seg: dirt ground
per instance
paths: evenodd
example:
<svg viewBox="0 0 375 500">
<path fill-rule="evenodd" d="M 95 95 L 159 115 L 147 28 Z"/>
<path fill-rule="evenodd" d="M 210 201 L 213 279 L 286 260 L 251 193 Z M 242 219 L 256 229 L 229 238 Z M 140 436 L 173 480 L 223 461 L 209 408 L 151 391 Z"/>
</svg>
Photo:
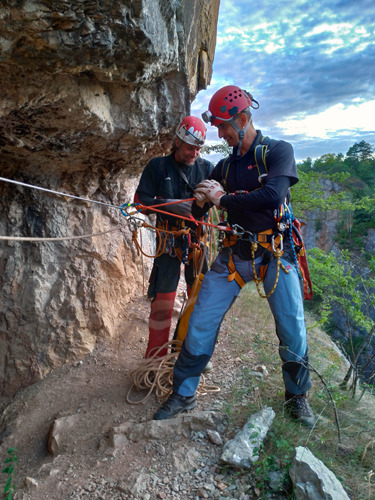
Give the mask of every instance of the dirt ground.
<svg viewBox="0 0 375 500">
<path fill-rule="evenodd" d="M 5 459 L 8 448 L 16 447 L 18 456 L 17 474 L 15 478 L 16 490 L 15 499 L 35 499 L 96 498 L 104 499 L 133 498 L 115 488 L 113 495 L 103 492 L 111 486 L 117 485 L 131 472 L 148 470 L 161 459 L 164 465 L 165 474 L 176 466 L 176 456 L 168 452 L 168 448 L 173 449 L 173 436 L 163 452 L 148 445 L 134 444 L 114 458 L 105 453 L 102 445 L 111 428 L 128 421 L 140 423 L 151 420 L 160 403 L 153 394 L 143 404 L 131 405 L 125 400 L 132 383 L 131 373 L 143 358 L 147 343 L 149 303 L 145 297 L 140 297 L 129 304 L 128 315 L 117 338 L 102 343 L 89 355 L 73 365 L 67 365 L 52 373 L 40 382 L 20 392 L 11 402 L 2 401 L 4 410 L 1 428 L 3 432 L 0 459 Z M 199 398 L 198 409 L 209 411 L 225 400 L 226 391 L 231 390 L 229 381 L 233 378 L 237 362 L 230 353 L 230 345 L 226 341 L 226 326 L 224 321 L 221 330 L 221 335 L 213 359 L 215 369 L 207 377 L 207 383 L 221 386 L 221 392 Z M 48 453 L 47 440 L 50 427 L 56 418 L 72 416 L 72 424 L 68 440 L 55 457 Z M 152 492 L 142 498 L 214 498 L 204 492 L 190 493 L 169 495 L 160 492 L 155 497 Z M 217 474 L 220 468 L 214 466 L 218 453 L 213 444 L 203 443 L 212 463 L 212 473 Z M 6 477 L 0 477 L 0 491 L 2 491 Z M 250 498 L 243 494 L 235 498 Z M 98 489 L 102 484 L 102 494 Z M 179 301 L 183 300 L 180 292 Z"/>
</svg>

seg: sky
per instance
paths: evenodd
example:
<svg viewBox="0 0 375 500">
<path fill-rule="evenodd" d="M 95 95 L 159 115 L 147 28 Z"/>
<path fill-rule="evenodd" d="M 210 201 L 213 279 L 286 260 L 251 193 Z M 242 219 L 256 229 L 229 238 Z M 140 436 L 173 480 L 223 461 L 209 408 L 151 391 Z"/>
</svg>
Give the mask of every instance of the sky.
<svg viewBox="0 0 375 500">
<path fill-rule="evenodd" d="M 259 110 L 253 110 L 253 122 L 256 129 L 261 129 L 263 134 L 273 138 L 286 140 L 293 145 L 297 162 L 310 158 L 314 159 L 326 154 L 345 154 L 352 145 L 363 140 L 375 147 L 375 0 L 323 0 L 316 2 L 301 0 L 290 1 L 284 0 L 220 0 L 216 47 L 211 84 L 198 94 L 192 105 L 191 114 L 198 116 L 208 108 L 209 100 L 218 89 L 226 85 L 236 85 L 250 92 L 260 105 Z M 219 142 L 216 129 L 208 124 L 207 145 Z M 214 162 L 214 154 L 207 157 Z"/>
</svg>

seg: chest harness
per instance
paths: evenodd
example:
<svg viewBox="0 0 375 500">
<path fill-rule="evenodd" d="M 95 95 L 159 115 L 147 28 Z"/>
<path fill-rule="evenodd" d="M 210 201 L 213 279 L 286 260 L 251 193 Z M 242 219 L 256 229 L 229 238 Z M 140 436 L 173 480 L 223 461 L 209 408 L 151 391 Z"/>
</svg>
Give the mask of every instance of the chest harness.
<svg viewBox="0 0 375 500">
<path fill-rule="evenodd" d="M 276 288 L 279 276 L 280 268 L 287 274 L 290 273 L 281 262 L 281 258 L 284 252 L 283 247 L 283 240 L 286 230 L 292 228 L 288 232 L 290 239 L 293 256 L 293 264 L 301 276 L 301 268 L 299 264 L 298 255 L 300 251 L 304 251 L 302 238 L 298 230 L 295 230 L 293 223 L 295 219 L 292 213 L 291 208 L 285 201 L 274 213 L 275 227 L 258 233 L 254 233 L 245 230 L 239 226 L 235 225 L 231 234 L 222 232 L 219 236 L 219 244 L 221 248 L 228 249 L 229 253 L 229 260 L 227 264 L 229 273 L 228 277 L 228 281 L 235 281 L 241 288 L 245 285 L 245 281 L 236 269 L 231 248 L 240 239 L 250 241 L 250 247 L 253 275 L 253 279 L 257 287 L 258 292 L 261 297 L 267 298 L 273 293 Z M 268 174 L 266 162 L 267 151 L 270 140 L 268 137 L 262 137 L 260 143 L 255 147 L 254 154 L 255 165 L 258 171 L 258 180 L 261 188 L 264 181 Z M 268 294 L 262 292 L 260 285 L 264 280 L 269 262 L 272 258 L 276 258 L 277 262 L 277 270 L 274 284 Z M 230 166 L 229 157 L 223 162 L 222 169 L 222 178 L 221 182 L 226 190 L 228 190 L 226 181 Z M 263 247 L 264 251 L 259 254 L 263 257 L 258 274 L 255 268 L 255 260 L 257 252 L 262 250 Z M 234 194 L 246 193 L 246 191 L 236 191 Z M 296 237 L 292 234 L 296 232 L 298 233 Z M 306 286 L 305 288 L 305 299 L 306 297 Z"/>
</svg>

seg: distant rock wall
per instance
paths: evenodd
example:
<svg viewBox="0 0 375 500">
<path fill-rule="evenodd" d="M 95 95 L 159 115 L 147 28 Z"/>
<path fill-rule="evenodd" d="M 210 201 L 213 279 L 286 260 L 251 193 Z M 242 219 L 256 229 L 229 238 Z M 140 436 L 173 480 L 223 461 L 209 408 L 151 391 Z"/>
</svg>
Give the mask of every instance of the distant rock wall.
<svg viewBox="0 0 375 500">
<path fill-rule="evenodd" d="M 181 118 L 190 112 L 190 103 L 198 92 L 210 83 L 215 45 L 219 0 L 151 0 L 107 2 L 78 0 L 74 2 L 59 0 L 48 3 L 35 0 L 4 0 L 0 7 L 0 176 L 116 206 L 132 200 L 140 172 L 151 157 L 168 153 L 175 128 Z M 0 235 L 43 237 L 70 237 L 114 229 L 111 233 L 93 238 L 41 243 L 0 241 L 0 394 L 12 395 L 20 388 L 39 380 L 50 371 L 91 351 L 99 339 L 115 336 L 127 305 L 142 284 L 142 264 L 131 241 L 131 232 L 119 209 L 75 200 L 0 181 Z M 146 274 L 150 264 L 149 259 L 144 264 Z"/>
<path fill-rule="evenodd" d="M 339 210 L 331 210 L 325 214 L 318 210 L 305 212 L 303 219 L 306 223 L 302 230 L 305 245 L 307 249 L 317 247 L 327 252 L 333 251 L 338 248 L 335 239 L 337 232 L 337 228 L 339 220 Z M 327 179 L 324 183 L 324 189 L 328 197 L 331 193 L 336 193 L 340 190 L 338 184 Z"/>
<path fill-rule="evenodd" d="M 304 219 L 307 223 L 302 229 L 304 240 L 307 250 L 317 247 L 327 252 L 332 252 L 338 256 L 341 251 L 340 245 L 336 240 L 338 233 L 338 226 L 340 219 L 340 210 L 330 210 L 326 213 L 317 210 L 304 213 Z M 347 315 L 343 315 L 342 308 L 333 306 L 333 311 L 329 329 L 331 338 L 340 346 L 347 346 L 349 342 L 349 331 L 354 343 L 367 336 L 366 330 L 352 325 L 349 329 Z M 359 365 L 366 366 L 360 376 L 361 380 L 368 381 L 372 376 L 375 369 L 375 339 L 373 338 L 368 347 L 359 358 Z M 363 239 L 363 250 L 371 254 L 375 255 L 375 229 L 369 229 Z M 336 193 L 340 191 L 339 185 L 335 182 L 328 180 L 324 180 L 324 188 L 327 196 L 332 193 Z M 357 270 L 356 259 L 352 260 L 352 272 L 365 276 L 372 271 L 369 268 L 363 267 L 363 263 Z M 367 313 L 372 320 L 375 321 L 375 314 L 371 308 L 367 308 Z M 352 222 L 350 218 L 347 221 L 347 230 L 350 231 Z M 352 351 L 346 347 L 349 353 Z M 371 297 L 371 290 L 368 291 Z M 368 362 L 371 358 L 372 362 Z"/>
</svg>

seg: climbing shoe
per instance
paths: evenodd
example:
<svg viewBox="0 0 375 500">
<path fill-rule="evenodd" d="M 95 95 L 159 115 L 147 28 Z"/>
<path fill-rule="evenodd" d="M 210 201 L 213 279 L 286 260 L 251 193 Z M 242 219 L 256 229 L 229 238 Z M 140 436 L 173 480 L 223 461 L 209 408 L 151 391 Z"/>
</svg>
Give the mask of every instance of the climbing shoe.
<svg viewBox="0 0 375 500">
<path fill-rule="evenodd" d="M 153 420 L 164 420 L 172 418 L 178 414 L 185 412 L 194 408 L 197 404 L 196 395 L 188 397 L 181 396 L 177 393 L 173 392 L 168 398 L 158 411 L 154 414 Z"/>
<path fill-rule="evenodd" d="M 285 397 L 285 408 L 288 412 L 290 416 L 294 419 L 298 421 L 305 426 L 312 429 L 316 421 L 316 420 L 309 404 L 306 397 L 306 394 L 298 395 L 294 395 L 286 392 Z"/>
</svg>

